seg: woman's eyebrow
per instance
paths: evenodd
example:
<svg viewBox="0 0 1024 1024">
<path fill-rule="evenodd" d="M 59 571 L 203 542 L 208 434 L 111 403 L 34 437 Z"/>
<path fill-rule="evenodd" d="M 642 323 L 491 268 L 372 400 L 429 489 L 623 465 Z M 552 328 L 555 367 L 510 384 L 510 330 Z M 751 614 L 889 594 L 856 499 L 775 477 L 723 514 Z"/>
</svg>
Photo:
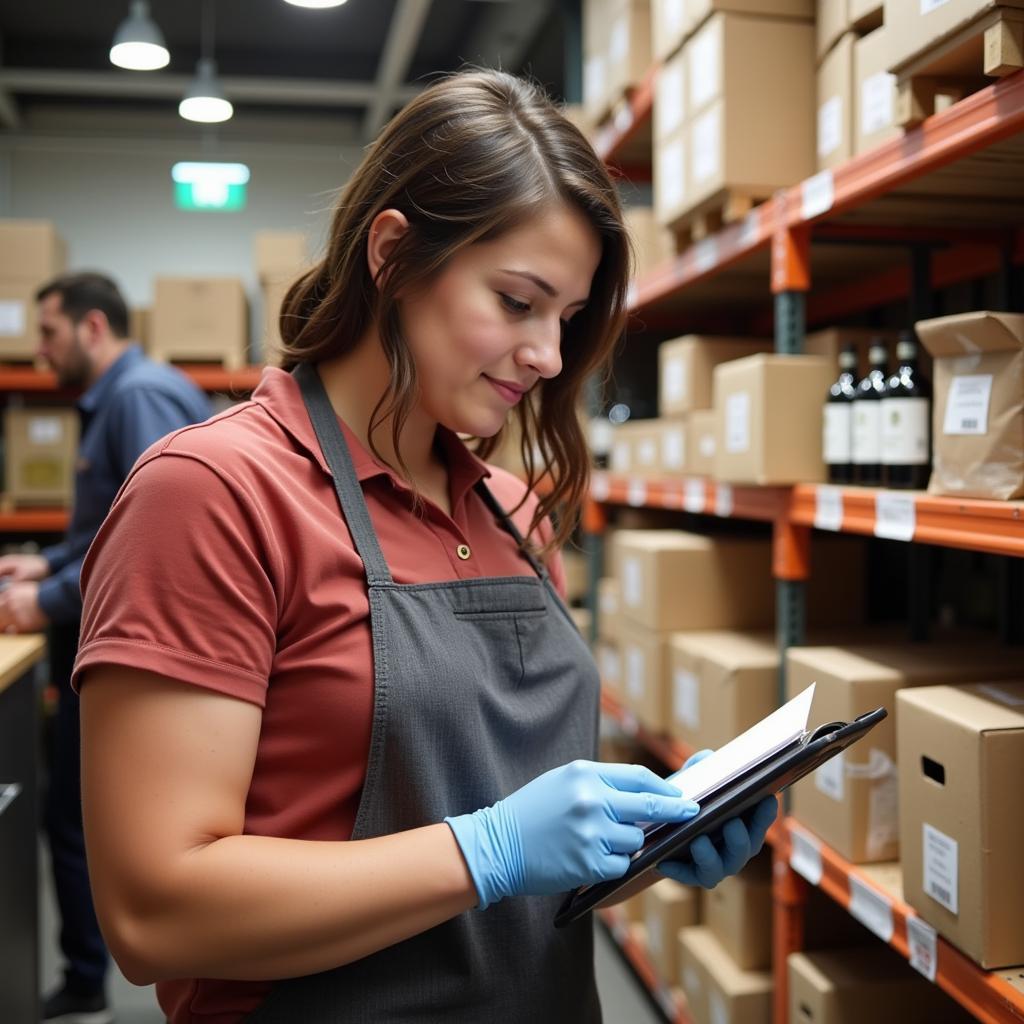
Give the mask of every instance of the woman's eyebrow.
<svg viewBox="0 0 1024 1024">
<path fill-rule="evenodd" d="M 557 290 L 547 281 L 532 272 L 502 268 L 500 272 L 515 275 L 528 279 L 539 287 L 548 295 L 553 298 L 558 296 Z M 569 304 L 570 306 L 585 305 L 588 300 L 585 298 Z"/>
</svg>

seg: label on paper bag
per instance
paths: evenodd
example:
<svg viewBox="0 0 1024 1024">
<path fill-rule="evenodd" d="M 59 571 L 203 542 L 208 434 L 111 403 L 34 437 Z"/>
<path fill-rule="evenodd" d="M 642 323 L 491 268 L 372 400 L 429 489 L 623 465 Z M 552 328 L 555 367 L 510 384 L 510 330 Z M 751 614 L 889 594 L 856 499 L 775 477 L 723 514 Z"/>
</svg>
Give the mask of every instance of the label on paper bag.
<svg viewBox="0 0 1024 1024">
<path fill-rule="evenodd" d="M 718 93 L 721 74 L 719 56 L 721 48 L 720 33 L 720 22 L 710 22 L 705 30 L 692 41 L 689 52 L 689 94 L 691 110 L 696 110 L 715 97 Z"/>
<path fill-rule="evenodd" d="M 726 451 L 730 453 L 742 453 L 748 451 L 750 446 L 750 395 L 746 392 L 738 392 L 727 396 L 726 403 L 725 442 Z"/>
<path fill-rule="evenodd" d="M 843 118 L 843 97 L 838 95 L 830 98 L 819 107 L 818 114 L 818 129 L 817 150 L 819 158 L 825 158 L 839 148 L 843 140 L 842 124 Z"/>
<path fill-rule="evenodd" d="M 666 362 L 662 376 L 662 390 L 664 398 L 670 402 L 677 402 L 685 399 L 687 389 L 686 384 L 686 362 L 681 356 L 670 359 Z"/>
<path fill-rule="evenodd" d="M 27 330 L 27 311 L 25 302 L 13 300 L 2 300 L 0 304 L 0 336 L 7 337 L 16 337 L 24 335 Z"/>
<path fill-rule="evenodd" d="M 655 105 L 659 132 L 662 137 L 669 135 L 684 123 L 683 92 L 685 86 L 684 67 L 677 62 L 663 70 L 658 81 Z"/>
<path fill-rule="evenodd" d="M 936 930 L 916 915 L 908 915 L 906 920 L 910 965 L 931 981 L 935 982 L 937 963 L 937 953 Z"/>
<path fill-rule="evenodd" d="M 958 842 L 927 823 L 923 823 L 923 887 L 925 892 L 953 914 L 958 914 Z"/>
<path fill-rule="evenodd" d="M 829 403 L 824 406 L 823 429 L 823 454 L 825 463 L 829 465 L 846 464 L 852 462 L 852 403 Z"/>
<path fill-rule="evenodd" d="M 692 729 L 699 729 L 699 691 L 697 677 L 691 672 L 681 669 L 676 669 L 673 675 L 674 699 L 674 709 L 676 720 L 682 724 Z"/>
<path fill-rule="evenodd" d="M 844 755 L 840 753 L 824 763 L 813 773 L 816 788 L 825 795 L 836 801 L 842 801 L 844 796 Z"/>
<path fill-rule="evenodd" d="M 986 435 L 988 427 L 988 414 L 993 378 L 991 374 L 957 376 L 952 379 L 948 396 L 943 425 L 943 433 L 947 435 Z"/>
<path fill-rule="evenodd" d="M 950 0 L 920 0 L 920 12 L 922 15 L 926 15 L 945 5 Z"/>
<path fill-rule="evenodd" d="M 59 443 L 63 437 L 63 422 L 59 417 L 49 416 L 32 416 L 28 422 L 28 439 L 32 445 L 49 446 Z"/>
<path fill-rule="evenodd" d="M 660 152 L 659 171 L 655 198 L 660 211 L 667 213 L 673 211 L 681 205 L 684 199 L 685 171 L 685 148 L 682 140 L 678 139 L 662 148 Z"/>
<path fill-rule="evenodd" d="M 928 465 L 930 461 L 929 432 L 931 413 L 930 401 L 925 398 L 886 398 L 881 401 L 882 433 L 882 463 L 888 465 Z"/>
<path fill-rule="evenodd" d="M 861 84 L 860 135 L 869 135 L 886 129 L 892 126 L 894 121 L 894 101 L 896 76 L 885 72 L 880 72 L 865 79 Z"/>
<path fill-rule="evenodd" d="M 642 569 L 639 560 L 634 557 L 626 556 L 622 563 L 622 596 L 624 604 L 628 607 L 638 607 L 642 600 Z"/>
<path fill-rule="evenodd" d="M 720 172 L 721 131 L 721 110 L 717 107 L 708 111 L 693 122 L 691 136 L 691 175 L 695 185 L 713 178 Z"/>
<path fill-rule="evenodd" d="M 626 652 L 626 691 L 631 700 L 638 701 L 642 699 L 644 691 L 645 669 L 645 659 L 643 651 L 639 647 L 629 646 Z"/>
<path fill-rule="evenodd" d="M 864 400 L 853 403 L 852 458 L 852 462 L 858 465 L 881 463 L 882 440 L 881 435 L 881 401 Z"/>
<path fill-rule="evenodd" d="M 662 462 L 665 469 L 670 470 L 682 471 L 685 464 L 685 438 L 684 429 L 680 427 L 667 430 L 662 436 Z"/>
</svg>

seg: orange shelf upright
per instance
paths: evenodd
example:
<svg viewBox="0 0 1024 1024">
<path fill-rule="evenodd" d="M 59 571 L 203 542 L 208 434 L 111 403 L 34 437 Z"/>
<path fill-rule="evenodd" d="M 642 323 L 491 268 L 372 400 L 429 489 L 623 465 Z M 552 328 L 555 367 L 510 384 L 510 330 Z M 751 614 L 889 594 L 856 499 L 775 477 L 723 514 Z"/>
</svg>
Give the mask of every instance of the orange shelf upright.
<svg viewBox="0 0 1024 1024">
<path fill-rule="evenodd" d="M 0 512 L 0 533 L 20 533 L 25 534 L 62 533 L 66 531 L 70 516 L 68 509 L 56 508 L 25 508 Z"/>
</svg>

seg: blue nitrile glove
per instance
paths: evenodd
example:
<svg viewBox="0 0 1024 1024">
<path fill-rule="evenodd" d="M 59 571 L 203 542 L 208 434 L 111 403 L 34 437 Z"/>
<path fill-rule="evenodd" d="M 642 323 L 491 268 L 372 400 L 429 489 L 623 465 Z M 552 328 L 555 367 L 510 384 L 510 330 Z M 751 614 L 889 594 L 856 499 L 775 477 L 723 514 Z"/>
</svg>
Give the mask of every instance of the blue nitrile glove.
<svg viewBox="0 0 1024 1024">
<path fill-rule="evenodd" d="M 699 836 L 689 847 L 689 861 L 663 861 L 657 866 L 661 874 L 682 884 L 712 889 L 724 878 L 738 873 L 751 857 L 760 852 L 768 829 L 777 816 L 778 804 L 775 796 L 769 796 L 760 801 L 747 816 L 747 821 L 739 817 L 728 820 L 723 827 L 723 849 L 719 849 L 707 835 Z M 684 765 L 684 770 L 711 754 L 712 750 L 702 750 L 691 756 Z"/>
<path fill-rule="evenodd" d="M 470 814 L 446 818 L 460 847 L 475 884 L 481 909 L 508 896 L 553 894 L 624 875 L 632 855 L 643 846 L 643 832 L 634 822 L 681 822 L 697 814 L 698 805 L 681 797 L 679 790 L 643 766 L 599 763 L 579 760 L 544 773 L 501 801 Z"/>
</svg>

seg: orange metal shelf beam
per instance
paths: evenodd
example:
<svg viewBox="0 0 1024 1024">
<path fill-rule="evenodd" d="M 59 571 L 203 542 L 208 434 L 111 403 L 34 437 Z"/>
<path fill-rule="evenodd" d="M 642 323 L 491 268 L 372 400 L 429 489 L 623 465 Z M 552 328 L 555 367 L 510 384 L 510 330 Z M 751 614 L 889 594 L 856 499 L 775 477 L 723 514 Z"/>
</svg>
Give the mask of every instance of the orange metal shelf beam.
<svg viewBox="0 0 1024 1024">
<path fill-rule="evenodd" d="M 67 509 L 28 508 L 0 513 L 0 533 L 25 533 L 29 534 L 50 533 L 62 533 L 66 531 L 70 514 Z"/>
<path fill-rule="evenodd" d="M 936 941 L 936 983 L 977 1018 L 987 1024 L 1007 1024 L 1024 1021 L 1024 993 L 1013 986 L 997 972 L 985 971 L 940 937 Z M 851 864 L 824 843 L 820 843 L 822 875 L 818 887 L 848 911 L 851 900 L 850 880 L 855 877 L 862 885 L 879 894 L 891 904 L 894 930 L 890 945 L 905 958 L 910 959 L 906 920 L 917 916 L 911 907 L 890 893 L 881 889 L 874 880 Z M 788 864 L 792 846 L 792 829 L 797 823 L 787 817 L 779 830 L 776 851 L 784 863 Z M 777 949 L 775 954 L 783 960 L 793 949 Z"/>
<path fill-rule="evenodd" d="M 238 370 L 230 370 L 208 364 L 184 364 L 177 367 L 193 379 L 203 391 L 225 393 L 242 393 L 252 391 L 258 383 L 264 367 L 258 365 L 246 367 Z M 24 392 L 41 393 L 70 398 L 73 393 L 58 387 L 56 377 L 52 372 L 38 370 L 30 366 L 0 366 L 0 392 Z"/>
</svg>

